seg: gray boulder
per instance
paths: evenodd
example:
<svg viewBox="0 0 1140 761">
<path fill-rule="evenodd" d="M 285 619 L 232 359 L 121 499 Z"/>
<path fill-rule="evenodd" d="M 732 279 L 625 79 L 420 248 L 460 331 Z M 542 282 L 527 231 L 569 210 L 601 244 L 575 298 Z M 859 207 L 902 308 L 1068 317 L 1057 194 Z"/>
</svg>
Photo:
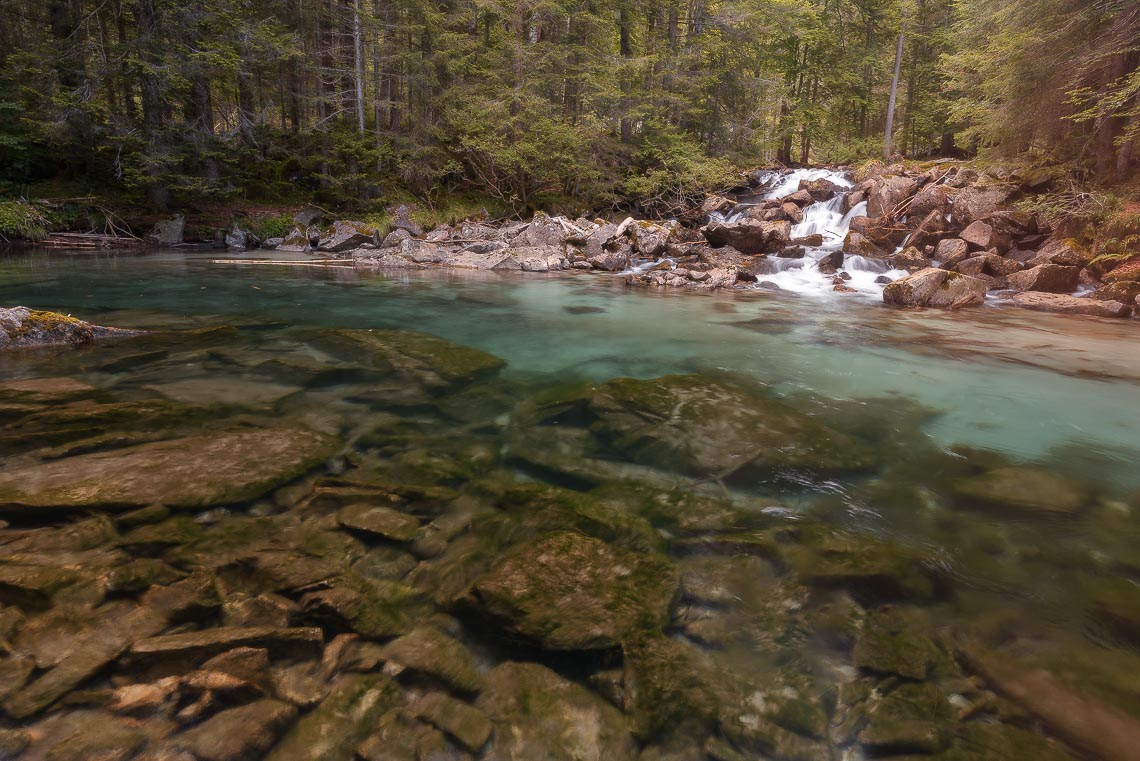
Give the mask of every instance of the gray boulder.
<svg viewBox="0 0 1140 761">
<path fill-rule="evenodd" d="M 22 306 L 0 309 L 0 350 L 15 348 L 48 346 L 53 345 L 83 345 L 102 338 L 138 335 L 140 331 L 128 330 L 97 326 L 72 317 L 52 312 L 32 310 Z"/>
<path fill-rule="evenodd" d="M 225 235 L 225 242 L 228 248 L 240 250 L 247 250 L 256 248 L 259 243 L 259 239 L 253 234 L 240 228 L 236 225 Z"/>
<path fill-rule="evenodd" d="M 344 221 L 336 221 L 329 232 L 322 236 L 317 247 L 318 251 L 328 253 L 343 253 L 360 247 L 364 244 L 374 242 L 374 233 L 360 222 Z"/>
<path fill-rule="evenodd" d="M 162 245 L 177 245 L 182 243 L 185 229 L 185 217 L 181 214 L 176 214 L 170 219 L 156 223 L 146 238 L 150 241 Z"/>
<path fill-rule="evenodd" d="M 937 268 L 928 268 L 895 281 L 884 288 L 883 297 L 885 303 L 896 306 L 915 307 L 956 308 L 979 305 L 983 303 L 988 287 L 987 283 L 980 279 Z"/>
</svg>

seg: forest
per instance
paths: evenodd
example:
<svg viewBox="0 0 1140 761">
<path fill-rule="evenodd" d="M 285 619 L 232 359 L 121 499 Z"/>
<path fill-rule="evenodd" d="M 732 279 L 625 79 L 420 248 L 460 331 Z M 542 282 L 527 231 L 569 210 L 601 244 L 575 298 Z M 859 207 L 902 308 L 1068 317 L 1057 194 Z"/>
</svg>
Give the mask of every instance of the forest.
<svg viewBox="0 0 1140 761">
<path fill-rule="evenodd" d="M 429 203 L 463 194 L 514 213 L 541 208 L 614 208 L 633 202 L 665 213 L 696 191 L 728 182 L 739 166 L 852 163 L 875 157 L 971 157 L 1065 164 L 1093 182 L 1117 182 L 1135 169 L 1140 122 L 1140 4 L 1130 0 L 280 0 L 0 0 L 0 195 L 26 196 L 44 188 L 135 198 L 160 211 L 191 201 L 311 199 L 345 208 L 409 197 Z"/>
</svg>

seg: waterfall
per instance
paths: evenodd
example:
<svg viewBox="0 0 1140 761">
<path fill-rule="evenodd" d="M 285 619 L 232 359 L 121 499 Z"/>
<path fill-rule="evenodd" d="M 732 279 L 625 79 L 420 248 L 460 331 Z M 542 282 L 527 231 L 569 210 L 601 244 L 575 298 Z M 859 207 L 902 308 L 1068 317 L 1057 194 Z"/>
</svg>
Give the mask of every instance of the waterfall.
<svg viewBox="0 0 1140 761">
<path fill-rule="evenodd" d="M 765 199 L 779 199 L 798 191 L 801 181 L 811 181 L 825 179 L 840 187 L 851 188 L 854 184 L 840 173 L 827 169 L 797 169 L 783 176 L 778 183 L 765 195 Z"/>
</svg>

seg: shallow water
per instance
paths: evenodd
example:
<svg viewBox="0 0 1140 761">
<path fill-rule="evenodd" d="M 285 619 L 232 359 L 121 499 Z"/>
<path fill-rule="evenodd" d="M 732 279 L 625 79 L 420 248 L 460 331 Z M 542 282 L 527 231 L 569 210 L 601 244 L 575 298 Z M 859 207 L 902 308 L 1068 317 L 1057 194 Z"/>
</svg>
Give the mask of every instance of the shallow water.
<svg viewBox="0 0 1140 761">
<path fill-rule="evenodd" d="M 367 272 L 348 268 L 221 264 L 215 252 L 169 251 L 141 256 L 26 252 L 0 258 L 0 303 L 65 312 L 98 324 L 175 331 L 236 324 L 243 330 L 208 356 L 161 352 L 123 368 L 106 362 L 130 352 L 130 339 L 85 349 L 13 353 L 0 359 L 0 380 L 66 375 L 124 395 L 151 390 L 187 403 L 220 402 L 261 411 L 269 403 L 313 421 L 322 407 L 350 419 L 360 396 L 358 381 L 298 388 L 294 379 L 251 374 L 241 363 L 241 354 L 296 356 L 313 350 L 294 336 L 297 328 L 408 329 L 491 352 L 507 362 L 497 383 L 514 402 L 556 385 L 693 373 L 746 379 L 769 395 L 878 447 L 885 464 L 872 474 L 726 479 L 722 494 L 739 505 L 777 507 L 796 515 L 926 547 L 940 557 L 959 587 L 931 609 L 941 625 L 976 629 L 996 641 L 1023 643 L 1041 662 L 1079 662 L 1082 680 L 1124 705 L 1139 700 L 1110 675 L 1140 663 L 1128 644 L 1092 629 L 1084 615 L 1090 579 L 1136 567 L 1134 538 L 1139 537 L 1140 441 L 1140 321 L 1110 322 L 991 308 L 956 313 L 893 311 L 870 299 L 757 292 L 694 294 L 627 289 L 620 278 L 603 275 L 508 275 L 454 272 Z M 958 510 L 944 468 L 955 459 L 982 461 L 1034 465 L 1088 484 L 1096 501 L 1077 517 Z M 484 402 L 510 420 L 503 400 L 457 397 L 451 412 L 456 437 L 470 436 L 466 418 L 477 419 Z M 425 413 L 382 397 L 368 400 L 374 409 L 412 418 Z M 615 463 L 635 477 L 644 468 L 682 478 L 664 463 Z M 721 656 L 759 664 L 764 658 L 753 650 L 727 647 Z M 480 437 L 499 444 L 510 438 L 480 426 Z M 833 657 L 803 644 L 823 664 Z M 148 351 L 162 344 L 159 336 L 145 338 Z M 523 468 L 519 478 L 545 477 Z"/>
</svg>

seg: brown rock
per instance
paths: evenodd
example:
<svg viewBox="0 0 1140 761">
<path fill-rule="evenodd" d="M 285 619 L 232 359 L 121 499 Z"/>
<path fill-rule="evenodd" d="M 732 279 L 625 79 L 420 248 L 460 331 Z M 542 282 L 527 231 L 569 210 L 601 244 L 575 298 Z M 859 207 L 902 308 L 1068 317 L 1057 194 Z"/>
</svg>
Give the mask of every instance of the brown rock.
<svg viewBox="0 0 1140 761">
<path fill-rule="evenodd" d="M 936 268 L 929 268 L 895 281 L 884 288 L 883 297 L 885 303 L 898 306 L 925 306 L 943 308 L 956 308 L 981 305 L 988 290 L 988 284 L 980 279 L 959 274 Z"/>
<path fill-rule="evenodd" d="M 323 635 L 320 628 L 230 627 L 219 627 L 200 631 L 154 637 L 135 642 L 130 653 L 137 658 L 149 660 L 179 658 L 209 657 L 237 647 L 267 648 L 271 653 L 290 654 L 318 652 L 323 644 Z"/>
<path fill-rule="evenodd" d="M 1015 189 L 1006 186 L 980 187 L 963 187 L 955 197 L 953 209 L 953 219 L 957 224 L 968 225 L 977 220 L 984 219 L 992 215 L 1009 202 L 1013 195 Z"/>
<path fill-rule="evenodd" d="M 936 247 L 935 254 L 935 259 L 941 262 L 941 266 L 945 268 L 951 268 L 969 256 L 969 249 L 968 245 L 965 241 L 958 239 L 948 239 L 939 242 Z"/>
<path fill-rule="evenodd" d="M 1103 286 L 1099 288 L 1090 295 L 1090 299 L 1116 301 L 1126 304 L 1133 303 L 1140 294 L 1140 282 L 1135 282 L 1123 281 Z"/>
<path fill-rule="evenodd" d="M 1013 294 L 1009 302 L 1018 307 L 1039 311 L 1116 318 L 1125 318 L 1132 315 L 1133 305 L 1116 301 L 1074 297 L 1066 295 L 1037 292 Z"/>
<path fill-rule="evenodd" d="M 415 713 L 455 739 L 465 748 L 473 753 L 478 753 L 490 738 L 493 728 L 491 723 L 483 713 L 474 707 L 438 692 L 433 692 L 425 695 L 416 702 L 413 709 Z"/>
<path fill-rule="evenodd" d="M 1053 293 L 1070 293 L 1077 288 L 1079 273 L 1079 268 L 1050 264 L 1041 264 L 1026 270 L 1012 274 L 1008 277 L 1008 283 L 1011 288 L 1021 291 L 1037 291 Z"/>
<path fill-rule="evenodd" d="M 986 250 L 992 248 L 995 244 L 996 239 L 995 232 L 992 226 L 980 220 L 972 223 L 961 232 L 959 237 L 975 250 Z"/>
<path fill-rule="evenodd" d="M 169 744 L 188 750 L 200 761 L 240 761 L 257 756 L 272 747 L 282 730 L 296 718 L 297 709 L 286 703 L 270 699 L 264 699 L 242 706 L 222 711 L 199 725 L 172 739 Z"/>
<path fill-rule="evenodd" d="M 1115 268 L 1103 276 L 1103 281 L 1107 283 L 1128 282 L 1140 282 L 1140 257 L 1130 261 Z"/>
<path fill-rule="evenodd" d="M 1043 264 L 1053 264 L 1065 266 L 1082 267 L 1088 265 L 1092 258 L 1091 252 L 1086 250 L 1074 241 L 1069 239 L 1051 239 L 1027 262 L 1027 266 L 1034 267 Z"/>
</svg>

